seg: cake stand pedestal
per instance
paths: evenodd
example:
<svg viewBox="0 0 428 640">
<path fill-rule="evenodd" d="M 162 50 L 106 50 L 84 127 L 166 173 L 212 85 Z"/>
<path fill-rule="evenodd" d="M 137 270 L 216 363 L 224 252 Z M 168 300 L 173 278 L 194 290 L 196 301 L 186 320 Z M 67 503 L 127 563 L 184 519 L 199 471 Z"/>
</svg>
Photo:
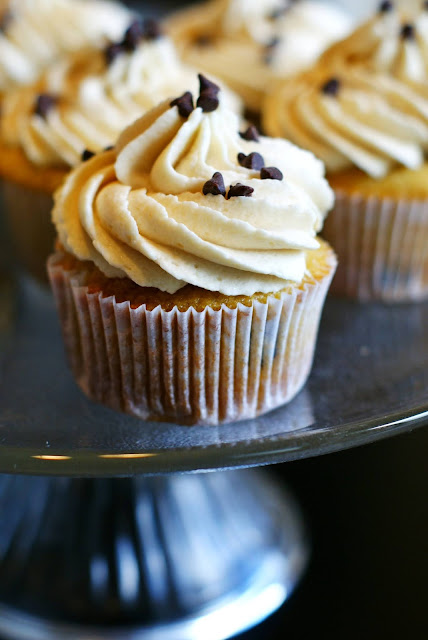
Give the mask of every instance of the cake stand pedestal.
<svg viewBox="0 0 428 640">
<path fill-rule="evenodd" d="M 289 405 L 258 419 L 213 429 L 143 422 L 93 404 L 78 390 L 65 365 L 58 323 L 50 294 L 23 280 L 19 287 L 0 287 L 0 473 L 7 474 L 0 477 L 0 636 L 16 640 L 223 640 L 256 624 L 282 604 L 297 583 L 307 561 L 308 547 L 300 513 L 289 494 L 253 467 L 336 451 L 409 430 L 428 422 L 428 305 L 389 308 L 381 305 L 360 306 L 341 301 L 327 302 L 314 369 L 306 389 Z"/>
<path fill-rule="evenodd" d="M 261 621 L 281 604 L 292 590 L 304 567 L 307 556 L 299 513 L 289 497 L 253 471 L 124 479 L 85 479 L 6 477 L 0 480 L 0 636 L 14 640 L 76 639 L 83 640 L 103 639 L 188 640 L 227 638 Z"/>
</svg>

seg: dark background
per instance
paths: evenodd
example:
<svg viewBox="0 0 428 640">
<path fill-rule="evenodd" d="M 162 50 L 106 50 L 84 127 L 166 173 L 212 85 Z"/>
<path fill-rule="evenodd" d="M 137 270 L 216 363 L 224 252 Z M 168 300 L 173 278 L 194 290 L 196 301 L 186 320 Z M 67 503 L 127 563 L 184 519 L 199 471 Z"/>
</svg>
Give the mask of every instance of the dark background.
<svg viewBox="0 0 428 640">
<path fill-rule="evenodd" d="M 410 434 L 357 449 L 315 459 L 281 465 L 272 469 L 273 473 L 292 488 L 304 511 L 312 540 L 313 553 L 309 568 L 302 582 L 294 594 L 278 613 L 254 630 L 238 637 L 240 640 L 329 638 L 333 640 L 378 640 L 397 639 L 426 640 L 428 636 L 428 463 L 428 429 L 423 428 Z"/>
</svg>

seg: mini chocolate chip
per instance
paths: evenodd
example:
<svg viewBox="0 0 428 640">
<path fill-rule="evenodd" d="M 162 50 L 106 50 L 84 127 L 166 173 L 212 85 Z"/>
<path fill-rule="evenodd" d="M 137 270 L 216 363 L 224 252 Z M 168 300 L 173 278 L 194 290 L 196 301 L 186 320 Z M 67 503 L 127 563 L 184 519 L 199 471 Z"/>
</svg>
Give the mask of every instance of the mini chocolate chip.
<svg viewBox="0 0 428 640">
<path fill-rule="evenodd" d="M 200 87 L 200 94 L 197 101 L 197 106 L 201 108 L 205 112 L 211 112 L 216 110 L 219 105 L 218 93 L 220 92 L 220 87 L 201 74 L 198 74 L 198 76 Z"/>
<path fill-rule="evenodd" d="M 37 97 L 34 112 L 34 113 L 45 119 L 51 109 L 53 109 L 57 103 L 57 98 L 51 95 L 47 94 L 41 94 Z"/>
<path fill-rule="evenodd" d="M 124 48 L 122 44 L 118 43 L 113 43 L 106 47 L 105 52 L 106 62 L 107 60 L 108 65 L 112 64 L 115 59 L 121 54 L 124 53 Z"/>
<path fill-rule="evenodd" d="M 9 10 L 5 10 L 1 16 L 0 19 L 0 32 L 4 34 L 7 30 L 11 22 L 12 22 L 13 16 L 12 12 Z"/>
<path fill-rule="evenodd" d="M 278 168 L 274 167 L 263 167 L 261 170 L 260 177 L 262 180 L 266 180 L 266 179 L 282 181 L 283 179 L 283 174 Z"/>
<path fill-rule="evenodd" d="M 193 98 L 191 92 L 187 91 L 181 96 L 173 100 L 170 104 L 171 108 L 172 107 L 177 105 L 180 116 L 184 118 L 188 118 L 191 113 L 192 113 L 194 109 Z"/>
<path fill-rule="evenodd" d="M 384 0 L 379 6 L 379 10 L 378 8 L 379 13 L 387 13 L 393 10 L 394 8 L 394 3 L 389 0 Z"/>
<path fill-rule="evenodd" d="M 257 127 L 258 131 L 262 131 L 261 115 L 259 111 L 254 110 L 247 107 L 245 107 L 244 110 L 243 116 L 248 123 Z"/>
<path fill-rule="evenodd" d="M 272 49 L 276 48 L 279 44 L 281 40 L 279 36 L 275 36 L 265 45 L 267 49 Z"/>
<path fill-rule="evenodd" d="M 147 18 L 143 23 L 143 38 L 149 40 L 154 40 L 159 38 L 163 35 L 161 26 L 160 26 L 159 22 L 152 18 Z"/>
<path fill-rule="evenodd" d="M 263 157 L 258 152 L 253 152 L 246 156 L 244 153 L 238 153 L 238 161 L 241 166 L 247 168 L 247 169 L 260 170 L 263 168 L 265 163 Z"/>
<path fill-rule="evenodd" d="M 253 125 L 251 125 L 243 132 L 239 132 L 240 137 L 245 140 L 259 142 L 259 133 L 257 127 Z"/>
<path fill-rule="evenodd" d="M 114 149 L 114 145 L 110 145 L 104 148 L 104 152 L 106 152 L 110 151 Z"/>
<path fill-rule="evenodd" d="M 230 186 L 228 194 L 226 199 L 230 199 L 234 197 L 250 197 L 254 191 L 252 187 L 238 183 L 236 185 Z"/>
<path fill-rule="evenodd" d="M 268 17 L 272 20 L 274 21 L 279 19 L 280 18 L 288 12 L 290 8 L 287 4 L 285 6 L 277 8 L 270 13 Z"/>
<path fill-rule="evenodd" d="M 263 54 L 263 58 L 262 59 L 264 64 L 269 65 L 272 63 L 274 55 L 273 56 L 273 51 L 271 51 L 269 50 Z"/>
<path fill-rule="evenodd" d="M 209 35 L 199 35 L 193 42 L 194 45 L 198 47 L 208 47 L 212 45 L 213 43 L 213 37 Z"/>
<path fill-rule="evenodd" d="M 126 31 L 124 37 L 122 44 L 124 48 L 129 51 L 133 51 L 136 49 L 143 38 L 143 25 L 139 19 L 133 21 Z"/>
<path fill-rule="evenodd" d="M 322 86 L 321 91 L 326 95 L 332 96 L 335 97 L 338 95 L 340 88 L 341 84 L 339 79 L 337 78 L 331 78 Z"/>
<path fill-rule="evenodd" d="M 218 94 L 220 92 L 220 88 L 218 85 L 211 81 L 205 76 L 201 74 L 198 74 L 199 83 L 200 87 L 200 94 L 201 94 L 206 91 L 210 91 L 210 92 Z"/>
<path fill-rule="evenodd" d="M 218 92 L 215 90 L 208 89 L 203 91 L 202 91 L 197 101 L 197 106 L 201 108 L 206 113 L 215 111 L 218 108 L 219 104 Z"/>
<path fill-rule="evenodd" d="M 90 149 L 85 149 L 82 154 L 81 158 L 83 162 L 84 162 L 90 159 L 95 156 L 95 153 L 89 150 Z"/>
<path fill-rule="evenodd" d="M 276 36 L 272 38 L 270 42 L 265 45 L 263 56 L 263 60 L 265 64 L 269 64 L 271 63 L 276 49 L 280 43 L 281 39 Z"/>
<path fill-rule="evenodd" d="M 402 26 L 401 33 L 401 38 L 404 40 L 414 40 L 415 38 L 416 33 L 414 25 L 410 23 L 407 23 Z"/>
<path fill-rule="evenodd" d="M 226 191 L 223 176 L 219 171 L 213 174 L 212 178 L 205 183 L 203 187 L 203 194 L 206 195 L 210 194 L 215 196 L 219 195 L 226 196 Z"/>
</svg>

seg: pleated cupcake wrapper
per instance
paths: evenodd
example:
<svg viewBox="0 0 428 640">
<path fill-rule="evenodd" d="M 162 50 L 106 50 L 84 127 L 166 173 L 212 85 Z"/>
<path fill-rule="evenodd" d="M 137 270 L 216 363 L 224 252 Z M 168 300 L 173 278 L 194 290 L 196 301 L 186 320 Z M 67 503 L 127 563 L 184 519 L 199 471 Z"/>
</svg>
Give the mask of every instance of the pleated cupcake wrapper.
<svg viewBox="0 0 428 640">
<path fill-rule="evenodd" d="M 322 235 L 334 247 L 339 259 L 339 266 L 331 288 L 332 293 L 359 299 L 363 301 L 378 300 L 389 302 L 404 302 L 419 301 L 428 298 L 428 201 L 402 199 L 398 201 L 373 197 L 367 198 L 357 195 L 350 196 L 338 191 L 335 208 L 328 216 Z"/>
<path fill-rule="evenodd" d="M 117 302 L 114 297 L 104 297 L 99 293 L 90 293 L 86 285 L 86 272 L 65 271 L 54 254 L 49 260 L 48 269 L 60 316 L 68 358 L 78 384 L 90 398 L 114 408 L 143 418 L 188 424 L 217 424 L 255 417 L 290 400 L 305 383 L 311 367 L 321 311 L 334 269 L 320 281 L 281 295 L 280 299 L 271 296 L 266 304 L 255 302 L 250 308 L 240 304 L 235 310 L 224 306 L 218 311 L 208 308 L 200 312 L 192 308 L 186 311 L 157 309 L 149 310 L 143 305 L 133 309 L 128 302 Z"/>
<path fill-rule="evenodd" d="M 1 185 L 4 214 L 6 218 L 8 233 L 14 250 L 14 254 L 21 266 L 29 273 L 40 281 L 47 281 L 46 266 L 46 261 L 53 248 L 55 233 L 54 227 L 51 221 L 51 212 L 53 205 L 53 198 L 51 194 L 36 190 L 4 179 Z"/>
</svg>

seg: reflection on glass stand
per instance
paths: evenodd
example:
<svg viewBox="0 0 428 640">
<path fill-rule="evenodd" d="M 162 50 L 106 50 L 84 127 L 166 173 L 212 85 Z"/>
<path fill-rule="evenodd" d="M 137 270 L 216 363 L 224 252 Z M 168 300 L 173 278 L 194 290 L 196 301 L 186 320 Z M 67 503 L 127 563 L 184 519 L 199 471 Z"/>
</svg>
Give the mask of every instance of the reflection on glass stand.
<svg viewBox="0 0 428 640">
<path fill-rule="evenodd" d="M 0 482 L 0 635 L 14 640 L 85 639 L 204 640 L 223 640 L 259 622 L 281 605 L 294 587 L 304 568 L 307 556 L 300 516 L 291 499 L 256 472 L 241 471 L 131 479 L 54 479 L 4 476 Z"/>
</svg>

